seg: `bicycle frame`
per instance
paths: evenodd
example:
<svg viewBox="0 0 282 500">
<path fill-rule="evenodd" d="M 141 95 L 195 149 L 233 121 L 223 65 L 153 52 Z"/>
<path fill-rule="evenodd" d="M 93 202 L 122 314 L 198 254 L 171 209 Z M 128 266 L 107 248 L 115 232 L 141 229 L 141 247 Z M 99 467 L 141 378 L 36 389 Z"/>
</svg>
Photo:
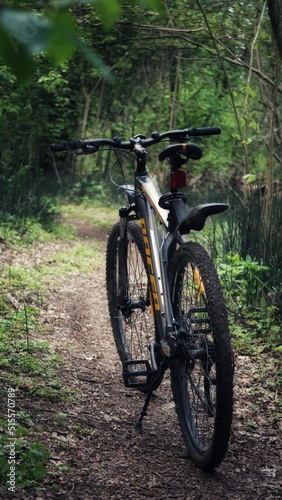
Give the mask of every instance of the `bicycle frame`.
<svg viewBox="0 0 282 500">
<path fill-rule="evenodd" d="M 127 193 L 130 204 L 128 210 L 135 210 L 137 218 L 141 220 L 141 226 L 143 237 L 151 287 L 151 306 L 158 325 L 158 329 L 161 341 L 167 340 L 169 335 L 176 329 L 177 325 L 173 314 L 170 296 L 168 278 L 169 256 L 171 249 L 175 250 L 176 244 L 182 244 L 185 240 L 176 230 L 173 234 L 170 230 L 168 218 L 174 218 L 174 227 L 185 215 L 184 208 L 184 204 L 182 200 L 172 200 L 171 210 L 165 210 L 159 206 L 159 200 L 161 195 L 151 178 L 147 175 L 139 175 L 136 171 L 135 178 L 135 194 L 134 199 L 135 207 L 132 203 L 133 195 L 132 190 L 133 186 L 123 187 Z M 156 217 L 166 232 L 165 238 L 163 238 L 156 224 Z M 124 228 L 124 219 L 122 216 L 123 221 L 120 226 Z M 175 212 L 178 220 L 175 221 Z M 174 205 L 178 205 L 176 209 Z"/>
<path fill-rule="evenodd" d="M 127 194 L 128 204 L 119 209 L 120 222 L 114 225 L 109 235 L 106 257 L 106 281 L 110 318 L 117 350 L 123 367 L 122 373 L 125 386 L 135 388 L 147 394 L 135 429 L 140 430 L 152 393 L 161 385 L 166 369 L 170 370 L 173 396 L 179 423 L 187 449 L 195 464 L 205 470 L 210 470 L 220 464 L 227 450 L 232 420 L 233 374 L 233 356 L 229 333 L 227 312 L 218 277 L 211 258 L 201 244 L 187 241 L 183 235 L 203 230 L 207 217 L 226 211 L 229 206 L 223 203 L 207 203 L 196 206 L 186 214 L 185 207 L 186 195 L 178 190 L 186 186 L 186 174 L 180 167 L 190 159 L 199 160 L 202 155 L 202 149 L 194 143 L 200 135 L 216 135 L 220 133 L 219 126 L 167 131 L 161 134 L 154 131 L 149 139 L 140 134 L 125 142 L 119 138 L 70 141 L 52 144 L 52 151 L 82 150 L 80 154 L 96 153 L 103 145 L 123 152 L 112 165 L 118 163 L 122 169 L 121 159 L 127 151 L 134 157 L 136 164 L 134 185 L 118 186 Z M 170 191 L 162 196 L 146 169 L 146 148 L 166 139 L 171 141 L 159 154 L 159 161 L 167 160 L 171 170 Z M 141 227 L 132 221 L 139 220 Z M 149 318 L 150 307 L 152 314 Z"/>
</svg>

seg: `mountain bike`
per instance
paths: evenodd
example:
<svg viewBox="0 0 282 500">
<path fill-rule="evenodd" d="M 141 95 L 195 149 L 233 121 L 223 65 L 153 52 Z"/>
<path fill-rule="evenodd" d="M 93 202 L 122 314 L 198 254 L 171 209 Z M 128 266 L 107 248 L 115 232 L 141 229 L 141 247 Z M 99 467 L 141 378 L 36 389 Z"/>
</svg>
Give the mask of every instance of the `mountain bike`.
<svg viewBox="0 0 282 500">
<path fill-rule="evenodd" d="M 187 239 L 190 232 L 203 230 L 207 217 L 226 211 L 229 205 L 223 203 L 210 203 L 198 205 L 187 213 L 185 209 L 187 195 L 179 190 L 186 186 L 186 174 L 182 167 L 188 160 L 199 160 L 203 153 L 199 145 L 200 137 L 222 133 L 220 127 L 203 127 L 152 133 L 150 139 L 140 134 L 125 142 L 118 137 L 111 139 L 76 140 L 52 144 L 53 152 L 78 150 L 78 154 L 93 154 L 104 149 L 112 149 L 117 156 L 113 166 L 117 165 L 124 173 L 124 160 L 129 154 L 134 163 L 134 184 L 126 184 L 126 176 L 117 188 L 127 194 L 127 204 L 119 208 L 119 221 L 113 226 L 108 239 L 106 258 L 106 282 L 109 312 L 116 346 L 123 368 L 123 379 L 126 387 L 135 388 L 147 395 L 136 427 L 140 430 L 152 394 L 160 385 L 166 370 L 170 371 L 171 383 L 176 412 L 184 441 L 193 462 L 203 470 L 210 470 L 220 465 L 227 451 L 232 421 L 233 389 L 233 358 L 226 307 L 218 277 L 212 259 L 201 244 Z M 170 191 L 162 195 L 147 171 L 147 149 L 164 141 L 170 142 L 159 154 L 159 162 L 166 160 L 170 171 Z"/>
</svg>

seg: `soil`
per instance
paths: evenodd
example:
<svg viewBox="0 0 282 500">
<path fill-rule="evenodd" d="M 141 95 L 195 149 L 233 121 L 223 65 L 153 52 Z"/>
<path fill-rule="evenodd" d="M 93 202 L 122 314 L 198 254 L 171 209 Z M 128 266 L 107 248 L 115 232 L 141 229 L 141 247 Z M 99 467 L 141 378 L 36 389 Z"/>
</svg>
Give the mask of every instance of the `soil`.
<svg viewBox="0 0 282 500">
<path fill-rule="evenodd" d="M 176 419 L 168 373 L 152 400 L 140 434 L 135 431 L 135 425 L 144 402 L 144 395 L 135 390 L 125 388 L 121 376 L 121 366 L 116 351 L 108 315 L 105 288 L 104 264 L 94 270 L 93 275 L 76 273 L 65 275 L 55 289 L 50 288 L 42 313 L 42 324 L 46 327 L 44 335 L 54 351 L 61 354 L 64 362 L 60 375 L 63 387 L 68 388 L 73 398 L 71 402 L 35 398 L 30 394 L 18 391 L 18 410 L 27 411 L 42 430 L 39 438 L 52 453 L 47 465 L 47 473 L 39 489 L 19 489 L 11 496 L 0 487 L 0 498 L 34 499 L 38 500 L 59 498 L 75 500 L 174 499 L 178 500 L 199 499 L 277 499 L 282 497 L 281 417 L 278 413 L 278 396 L 275 391 L 270 391 L 260 368 L 263 364 L 262 355 L 269 364 L 268 354 L 260 353 L 260 359 L 243 353 L 236 353 L 235 408 L 232 435 L 226 458 L 218 469 L 211 473 L 204 473 L 193 465 L 187 456 Z M 95 231 L 90 225 L 75 221 L 79 239 L 99 242 L 101 252 L 105 254 L 107 231 Z M 63 243 L 35 249 L 38 261 L 44 251 L 44 257 L 58 251 Z M 64 414 L 62 421 L 58 423 L 58 414 Z"/>
</svg>

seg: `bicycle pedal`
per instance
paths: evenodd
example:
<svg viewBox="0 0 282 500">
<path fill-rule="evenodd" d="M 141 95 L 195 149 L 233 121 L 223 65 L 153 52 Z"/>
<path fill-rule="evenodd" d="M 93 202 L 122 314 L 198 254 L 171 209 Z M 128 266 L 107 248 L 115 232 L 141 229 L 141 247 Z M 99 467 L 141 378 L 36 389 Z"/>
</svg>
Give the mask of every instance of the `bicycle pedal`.
<svg viewBox="0 0 282 500">
<path fill-rule="evenodd" d="M 157 375 L 158 371 L 151 368 L 150 364 L 148 360 L 132 360 L 123 362 L 123 377 L 124 383 L 126 387 L 143 387 L 149 385 L 153 377 Z"/>
</svg>

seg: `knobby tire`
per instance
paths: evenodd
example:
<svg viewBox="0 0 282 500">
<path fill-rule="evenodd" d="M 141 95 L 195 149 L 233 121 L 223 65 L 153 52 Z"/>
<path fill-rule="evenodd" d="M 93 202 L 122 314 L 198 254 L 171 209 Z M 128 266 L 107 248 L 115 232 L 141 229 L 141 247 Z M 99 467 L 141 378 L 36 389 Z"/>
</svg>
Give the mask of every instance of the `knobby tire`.
<svg viewBox="0 0 282 500">
<path fill-rule="evenodd" d="M 150 305 L 150 289 L 145 249 L 141 227 L 134 221 L 127 222 L 127 260 L 122 263 L 127 269 L 126 299 L 129 304 L 141 300 L 145 305 L 143 309 L 138 308 L 133 310 L 126 316 L 118 305 L 117 297 L 118 289 L 118 267 L 119 263 L 118 248 L 118 244 L 120 233 L 120 224 L 118 223 L 113 227 L 108 240 L 106 259 L 106 281 L 109 311 L 115 341 L 118 354 L 122 363 L 126 361 L 143 360 L 150 360 L 148 345 L 156 339 L 156 328 Z M 145 393 L 149 388 L 149 384 L 137 388 Z M 159 380 L 154 389 L 160 384 L 161 380 Z"/>
<path fill-rule="evenodd" d="M 228 325 L 228 320 L 225 303 L 217 274 L 212 261 L 205 249 L 197 243 L 190 242 L 181 246 L 176 252 L 173 259 L 170 276 L 170 288 L 175 319 L 181 328 L 178 341 L 179 345 L 178 350 L 170 363 L 172 389 L 178 418 L 183 437 L 189 454 L 196 465 L 204 470 L 211 470 L 220 464 L 226 453 L 230 436 L 232 417 L 233 385 L 233 356 Z"/>
</svg>

